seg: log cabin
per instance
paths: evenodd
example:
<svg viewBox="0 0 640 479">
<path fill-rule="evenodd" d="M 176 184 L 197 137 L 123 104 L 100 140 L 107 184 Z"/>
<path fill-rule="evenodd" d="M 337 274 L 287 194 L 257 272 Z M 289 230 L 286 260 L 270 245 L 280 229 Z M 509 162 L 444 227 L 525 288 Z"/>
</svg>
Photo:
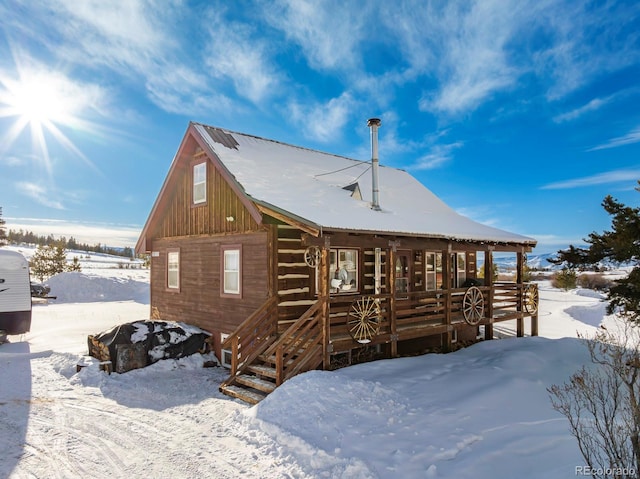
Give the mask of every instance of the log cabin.
<svg viewBox="0 0 640 479">
<path fill-rule="evenodd" d="M 356 160 L 194 122 L 190 123 L 136 245 L 136 252 L 151 254 L 151 317 L 191 323 L 212 333 L 212 347 L 221 363 L 229 368 L 229 378 L 220 386 L 223 392 L 254 404 L 295 374 L 314 369 L 329 369 L 350 364 L 362 358 L 393 357 L 436 349 L 447 351 L 461 342 L 493 338 L 495 322 L 517 320 L 517 336 L 524 335 L 525 319 L 529 320 L 532 335 L 538 335 L 538 289 L 522 280 L 527 253 L 537 244 L 534 239 L 481 224 L 455 212 L 406 171 L 381 165 L 378 158 L 378 119 L 369 119 L 372 161 Z M 493 254 L 506 251 L 517 256 L 517 269 L 513 282 L 494 281 Z"/>
</svg>

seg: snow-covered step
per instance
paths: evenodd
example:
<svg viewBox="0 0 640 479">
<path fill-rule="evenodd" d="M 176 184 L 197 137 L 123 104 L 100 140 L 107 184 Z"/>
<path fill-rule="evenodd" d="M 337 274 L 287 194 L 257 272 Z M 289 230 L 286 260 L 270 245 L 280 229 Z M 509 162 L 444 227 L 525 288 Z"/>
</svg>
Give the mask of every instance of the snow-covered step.
<svg viewBox="0 0 640 479">
<path fill-rule="evenodd" d="M 242 374 L 235 377 L 235 382 L 258 390 L 267 393 L 267 394 L 273 391 L 276 387 L 275 383 L 260 378 L 256 376 L 250 375 Z"/>
<path fill-rule="evenodd" d="M 266 395 L 258 391 L 254 391 L 246 389 L 242 387 L 234 385 L 225 385 L 220 387 L 220 391 L 225 394 L 232 397 L 238 398 L 248 403 L 252 404 L 256 404 L 266 397 Z"/>
<path fill-rule="evenodd" d="M 275 368 L 264 364 L 261 365 L 255 364 L 249 365 L 246 369 L 251 372 L 255 374 L 260 376 L 267 377 L 275 379 L 277 374 Z"/>
</svg>

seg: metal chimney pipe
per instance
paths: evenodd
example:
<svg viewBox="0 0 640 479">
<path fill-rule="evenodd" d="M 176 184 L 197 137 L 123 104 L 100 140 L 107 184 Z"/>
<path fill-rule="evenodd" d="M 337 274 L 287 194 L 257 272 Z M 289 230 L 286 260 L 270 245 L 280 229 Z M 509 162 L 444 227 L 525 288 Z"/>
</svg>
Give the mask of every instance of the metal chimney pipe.
<svg viewBox="0 0 640 479">
<path fill-rule="evenodd" d="M 372 209 L 376 211 L 380 211 L 379 198 L 378 173 L 379 166 L 378 151 L 378 128 L 381 124 L 381 120 L 377 118 L 372 118 L 368 120 L 367 125 L 371 130 L 372 167 Z"/>
</svg>

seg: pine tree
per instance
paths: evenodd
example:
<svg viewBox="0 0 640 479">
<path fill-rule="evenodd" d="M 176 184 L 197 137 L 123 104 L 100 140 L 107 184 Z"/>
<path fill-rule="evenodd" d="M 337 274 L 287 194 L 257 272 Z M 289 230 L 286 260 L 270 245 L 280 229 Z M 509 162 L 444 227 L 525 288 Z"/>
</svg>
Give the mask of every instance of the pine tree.
<svg viewBox="0 0 640 479">
<path fill-rule="evenodd" d="M 77 256 L 74 256 L 72 262 L 67 264 L 66 271 L 71 272 L 80 272 L 81 270 L 81 265 Z"/>
<path fill-rule="evenodd" d="M 40 280 L 41 282 L 57 274 L 68 270 L 65 249 L 60 245 L 48 245 L 46 246 L 38 246 L 30 262 L 31 270 L 34 276 Z"/>
<path fill-rule="evenodd" d="M 2 217 L 2 207 L 0 207 L 0 246 L 6 245 L 8 241 L 7 242 L 6 225 L 5 227 L 6 222 L 5 221 Z"/>
<path fill-rule="evenodd" d="M 585 241 L 591 246 L 587 248 L 577 248 L 572 245 L 566 250 L 559 250 L 557 258 L 549 261 L 555 264 L 565 263 L 569 268 L 582 267 L 586 265 L 594 265 L 604 260 L 608 260 L 617 263 L 631 263 L 634 267 L 627 277 L 619 280 L 610 289 L 608 295 L 609 302 L 608 309 L 609 315 L 617 310 L 626 318 L 635 322 L 640 322 L 640 207 L 633 207 L 627 206 L 608 195 L 603 201 L 602 206 L 612 218 L 612 230 L 601 233 L 592 232 Z M 640 186 L 635 190 L 640 192 Z"/>
</svg>

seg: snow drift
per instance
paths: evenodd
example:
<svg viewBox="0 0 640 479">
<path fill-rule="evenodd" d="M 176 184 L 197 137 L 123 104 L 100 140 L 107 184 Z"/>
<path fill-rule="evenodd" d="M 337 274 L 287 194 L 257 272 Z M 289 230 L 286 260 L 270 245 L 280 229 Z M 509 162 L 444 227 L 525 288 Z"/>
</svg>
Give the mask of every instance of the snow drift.
<svg viewBox="0 0 640 479">
<path fill-rule="evenodd" d="M 58 303 L 117 301 L 135 301 L 141 303 L 149 303 L 149 284 L 130 278 L 99 275 L 80 272 L 67 272 L 58 274 L 50 278 L 47 283 L 51 289 L 50 295 L 55 296 Z"/>
</svg>

